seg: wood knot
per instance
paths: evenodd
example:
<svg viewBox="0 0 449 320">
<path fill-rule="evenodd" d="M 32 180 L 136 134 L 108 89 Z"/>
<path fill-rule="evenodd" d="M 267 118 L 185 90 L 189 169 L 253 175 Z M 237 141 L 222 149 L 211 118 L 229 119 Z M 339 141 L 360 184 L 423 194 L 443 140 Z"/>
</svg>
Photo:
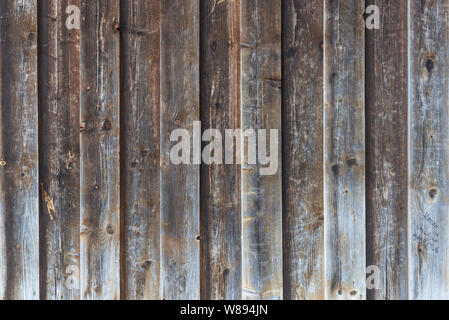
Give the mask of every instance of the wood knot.
<svg viewBox="0 0 449 320">
<path fill-rule="evenodd" d="M 431 199 L 435 199 L 436 195 L 437 197 L 438 191 L 436 188 L 431 188 L 433 189 L 430 189 L 429 194 L 429 196 Z"/>
<path fill-rule="evenodd" d="M 110 225 L 108 225 L 106 229 L 107 233 L 111 235 L 114 234 L 114 228 Z"/>
<path fill-rule="evenodd" d="M 335 174 L 333 175 L 338 175 L 339 171 L 339 165 L 337 164 L 335 164 L 331 166 L 331 171 Z"/>
<path fill-rule="evenodd" d="M 143 262 L 142 267 L 143 268 L 147 270 L 150 269 L 151 265 L 152 265 L 152 261 L 146 260 L 148 261 Z"/>
<path fill-rule="evenodd" d="M 429 73 L 431 73 L 434 68 L 434 62 L 433 60 L 429 58 L 426 62 L 426 68 Z"/>
<path fill-rule="evenodd" d="M 347 160 L 347 164 L 349 168 L 351 168 L 356 165 L 357 165 L 357 159 L 355 158 L 351 158 Z"/>
<path fill-rule="evenodd" d="M 112 124 L 109 120 L 105 120 L 103 124 L 103 130 L 106 131 L 110 131 L 112 128 Z"/>
</svg>

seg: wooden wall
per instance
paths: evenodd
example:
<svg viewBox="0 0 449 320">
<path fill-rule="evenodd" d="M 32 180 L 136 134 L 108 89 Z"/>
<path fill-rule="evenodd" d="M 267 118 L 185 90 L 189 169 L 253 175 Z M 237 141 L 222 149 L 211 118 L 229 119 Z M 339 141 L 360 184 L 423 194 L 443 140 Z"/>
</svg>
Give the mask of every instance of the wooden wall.
<svg viewBox="0 0 449 320">
<path fill-rule="evenodd" d="M 0 3 L 0 299 L 382 299 L 449 299 L 449 0 L 128 0 L 13 0 Z M 172 164 L 170 134 L 177 128 L 193 134 L 195 121 L 201 121 L 202 129 L 278 129 L 279 169 L 273 176 L 260 175 L 260 165 Z M 366 8 L 372 4 L 380 8 L 380 29 L 368 29 Z M 374 265 L 379 272 L 378 288 L 372 289 L 366 281 Z M 79 8 L 80 29 L 67 27 L 75 16 Z"/>
</svg>

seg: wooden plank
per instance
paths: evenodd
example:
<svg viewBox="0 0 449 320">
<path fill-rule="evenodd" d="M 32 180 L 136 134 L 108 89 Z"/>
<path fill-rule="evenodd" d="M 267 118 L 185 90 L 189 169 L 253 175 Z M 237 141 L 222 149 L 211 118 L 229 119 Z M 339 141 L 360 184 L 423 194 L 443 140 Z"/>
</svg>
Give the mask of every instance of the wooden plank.
<svg viewBox="0 0 449 320">
<path fill-rule="evenodd" d="M 0 38 L 1 42 L 0 57 L 1 88 L 0 93 L 1 108 L 0 115 L 0 271 L 0 299 L 39 299 L 39 204 L 38 169 L 38 132 L 37 67 L 37 2 L 32 0 L 25 1 L 1 1 L 0 6 L 1 17 L 0 24 Z"/>
<path fill-rule="evenodd" d="M 242 0 L 241 7 L 241 89 L 241 126 L 243 130 L 253 130 L 265 129 L 270 136 L 267 140 L 267 147 L 270 142 L 271 136 L 270 129 L 278 130 L 278 138 L 276 142 L 277 154 L 277 162 L 276 171 L 263 176 L 259 170 L 268 166 L 262 164 L 243 166 L 241 171 L 242 199 L 242 295 L 243 299 L 282 299 L 283 294 L 282 261 L 282 209 L 281 154 L 281 53 L 281 0 Z"/>
<path fill-rule="evenodd" d="M 160 299 L 160 191 L 159 187 L 160 179 L 159 161 L 160 157 L 160 43 L 160 6 L 158 0 L 145 0 L 143 1 L 122 1 L 121 20 L 122 50 L 122 120 L 121 135 L 122 175 L 121 179 L 122 191 L 123 238 L 122 247 L 123 284 L 122 299 Z"/>
<path fill-rule="evenodd" d="M 182 1 L 174 0 L 161 1 L 161 145 L 161 289 L 162 299 L 200 299 L 200 293 L 200 246 L 199 235 L 200 231 L 199 200 L 199 165 L 176 165 L 170 161 L 170 152 L 173 144 L 170 140 L 171 133 L 177 129 L 184 129 L 193 135 L 193 121 L 199 121 L 199 0 Z"/>
<path fill-rule="evenodd" d="M 81 154 L 81 284 L 81 298 L 86 299 L 120 299 L 120 267 L 119 263 L 120 249 L 120 190 L 119 167 L 119 72 L 119 61 L 120 39 L 118 27 L 119 19 L 119 0 L 110 0 L 88 1 L 82 0 L 81 5 L 82 20 L 81 25 Z"/>
<path fill-rule="evenodd" d="M 407 79 L 407 50 L 408 46 L 407 29 L 407 1 L 401 1 L 394 4 L 386 0 L 368 0 L 365 6 L 376 5 L 380 10 L 381 23 L 380 30 L 366 30 L 366 105 L 367 121 L 366 125 L 367 191 L 366 213 L 367 219 L 367 265 L 379 267 L 380 273 L 380 287 L 367 292 L 370 299 L 390 300 L 407 299 L 408 295 L 407 211 L 408 206 L 407 195 L 407 164 L 408 160 L 407 147 L 408 110 Z"/>
<path fill-rule="evenodd" d="M 311 1 L 289 0 L 284 3 L 283 12 L 283 117 L 283 202 L 284 218 L 283 222 L 284 242 L 284 299 L 324 299 L 324 257 L 323 170 L 323 41 L 324 34 L 323 25 L 323 1 Z"/>
<path fill-rule="evenodd" d="M 409 115 L 409 157 L 410 161 L 409 172 L 409 207 L 410 213 L 409 222 L 410 278 L 409 299 L 449 299 L 449 293 L 449 193 L 449 63 L 449 0 L 433 1 L 426 0 L 420 1 L 414 0 L 410 2 L 409 46 Z"/>
<path fill-rule="evenodd" d="M 202 253 L 201 262 L 202 268 L 201 295 L 203 299 L 241 299 L 242 284 L 241 242 L 240 165 L 233 165 L 215 164 L 211 165 L 203 165 L 201 169 L 201 237 Z M 201 5 L 201 118 L 204 130 L 211 129 L 218 129 L 224 138 L 225 129 L 240 129 L 240 0 L 229 1 L 203 0 Z"/>
<path fill-rule="evenodd" d="M 365 1 L 355 0 L 325 0 L 324 96 L 324 196 L 326 299 L 364 299 L 366 295 L 365 252 L 365 111 L 364 101 L 365 89 L 364 50 L 365 24 L 363 17 Z"/>
<path fill-rule="evenodd" d="M 40 208 L 40 235 L 41 253 L 40 257 L 41 273 L 41 299 L 58 300 L 72 300 L 80 298 L 79 274 L 80 270 L 80 241 L 79 160 L 80 156 L 79 147 L 79 73 L 80 31 L 76 29 L 67 29 L 66 22 L 69 17 L 66 11 L 70 4 L 79 7 L 79 1 L 55 0 L 41 0 L 39 4 L 39 95 L 40 99 L 39 122 L 39 152 L 41 193 Z"/>
</svg>

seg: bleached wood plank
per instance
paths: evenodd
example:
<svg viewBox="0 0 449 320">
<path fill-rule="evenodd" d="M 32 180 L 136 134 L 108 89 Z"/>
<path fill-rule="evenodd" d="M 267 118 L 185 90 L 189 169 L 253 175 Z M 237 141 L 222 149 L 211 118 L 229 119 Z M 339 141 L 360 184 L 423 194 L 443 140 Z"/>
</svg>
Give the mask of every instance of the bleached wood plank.
<svg viewBox="0 0 449 320">
<path fill-rule="evenodd" d="M 449 35 L 449 0 L 432 1 L 426 0 L 420 1 L 410 0 L 409 33 L 409 155 L 410 162 L 409 171 L 409 208 L 410 212 L 409 221 L 410 285 L 409 292 L 409 299 L 449 299 L 449 193 Z"/>
<path fill-rule="evenodd" d="M 257 165 L 242 166 L 242 181 L 242 280 L 243 284 L 242 293 L 243 299 L 282 299 L 283 295 L 282 260 L 282 194 L 281 171 L 281 22 L 281 0 L 241 0 L 241 7 L 241 91 L 242 130 L 252 129 L 256 130 L 263 129 L 267 130 L 267 153 L 271 137 L 270 130 L 275 129 L 278 133 L 278 138 L 276 142 L 277 154 L 277 165 L 274 172 L 269 175 L 262 175 L 259 169 L 268 167 L 260 164 L 260 158 Z"/>
<path fill-rule="evenodd" d="M 122 261 L 123 299 L 160 299 L 160 132 L 160 0 L 142 0 L 140 1 L 122 1 L 121 20 L 122 50 L 122 126 L 121 130 L 122 180 L 122 212 L 123 224 Z"/>
<path fill-rule="evenodd" d="M 38 148 L 37 51 L 37 1 L 33 0 L 23 1 L 0 1 L 0 18 L 0 80 L 1 84 L 0 95 L 0 255 L 0 299 L 16 300 L 27 299 L 39 299 L 39 215 Z"/>
<path fill-rule="evenodd" d="M 365 65 L 365 23 L 363 19 L 365 1 L 355 0 L 325 0 L 324 91 L 324 201 L 326 299 L 366 299 L 365 269 L 365 146 Z"/>
<path fill-rule="evenodd" d="M 170 159 L 170 152 L 174 143 L 170 142 L 170 135 L 176 129 L 186 129 L 193 136 L 193 121 L 199 120 L 199 20 L 199 0 L 169 0 L 161 2 L 161 142 L 161 280 L 161 298 L 169 300 L 186 299 L 191 300 L 200 298 L 200 249 L 199 164 L 183 165 L 174 165 Z"/>
<path fill-rule="evenodd" d="M 82 0 L 81 5 L 81 107 L 81 154 L 80 158 L 81 186 L 81 298 L 88 300 L 105 299 L 109 300 L 120 299 L 120 204 L 119 149 L 120 71 L 119 56 L 120 46 L 119 23 L 119 0 L 104 0 L 92 1 Z"/>
</svg>

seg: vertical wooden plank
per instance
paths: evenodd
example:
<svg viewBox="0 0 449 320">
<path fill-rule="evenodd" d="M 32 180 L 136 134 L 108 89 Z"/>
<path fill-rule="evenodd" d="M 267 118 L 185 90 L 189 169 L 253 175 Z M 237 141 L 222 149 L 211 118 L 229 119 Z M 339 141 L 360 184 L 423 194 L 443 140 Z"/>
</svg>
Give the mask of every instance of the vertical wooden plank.
<svg viewBox="0 0 449 320">
<path fill-rule="evenodd" d="M 409 204 L 410 216 L 409 220 L 410 262 L 410 284 L 409 293 L 411 299 L 449 299 L 449 293 L 449 193 L 449 42 L 449 1 L 411 0 L 410 5 L 409 30 L 409 100 L 409 157 L 410 161 L 409 174 Z"/>
<path fill-rule="evenodd" d="M 324 299 L 324 253 L 323 152 L 323 41 L 324 34 L 323 25 L 323 1 L 311 1 L 289 0 L 284 2 L 283 13 L 283 156 L 283 181 L 284 189 L 283 198 L 284 222 L 284 299 Z"/>
<path fill-rule="evenodd" d="M 121 180 L 122 188 L 123 241 L 122 256 L 123 276 L 122 299 L 159 299 L 160 295 L 160 194 L 159 190 L 160 178 L 160 76 L 160 9 L 159 0 L 122 1 L 121 33 L 122 37 L 122 109 L 121 117 L 122 121 L 121 134 L 122 176 Z"/>
<path fill-rule="evenodd" d="M 39 206 L 38 171 L 38 126 L 37 75 L 37 1 L 27 0 L 25 1 L 1 1 L 0 6 L 1 17 L 0 24 L 0 38 L 1 42 L 0 61 L 1 82 L 0 143 L 0 299 L 39 299 Z"/>
<path fill-rule="evenodd" d="M 362 299 L 366 298 L 365 267 L 366 262 L 365 245 L 365 112 L 364 100 L 365 90 L 364 50 L 365 24 L 363 18 L 365 1 L 355 0 L 325 0 L 325 7 L 324 120 L 324 187 L 326 298 L 333 299 Z"/>
<path fill-rule="evenodd" d="M 269 135 L 271 129 L 278 130 L 278 139 L 276 143 L 278 154 L 276 170 L 272 175 L 261 175 L 260 169 L 268 167 L 264 165 L 254 165 L 242 166 L 242 281 L 243 285 L 242 294 L 243 299 L 283 299 L 282 266 L 282 220 L 281 153 L 281 6 L 281 0 L 241 0 L 241 95 L 241 126 L 243 130 L 254 129 L 254 130 L 265 129 Z M 271 134 L 266 143 L 270 143 Z"/>
<path fill-rule="evenodd" d="M 81 268 L 81 298 L 86 299 L 120 299 L 120 272 L 119 259 L 120 245 L 119 241 L 120 231 L 119 129 L 119 44 L 120 40 L 118 28 L 119 6 L 120 1 L 115 0 L 81 1 L 82 20 L 81 25 L 81 154 Z"/>
<path fill-rule="evenodd" d="M 240 194 L 241 190 L 240 165 L 214 165 L 203 165 L 201 169 L 201 218 L 202 270 L 201 293 L 203 299 L 240 299 L 242 290 L 241 263 L 241 215 Z M 201 118 L 204 130 L 211 129 L 218 129 L 224 138 L 225 129 L 240 129 L 240 0 L 203 0 L 201 4 Z"/>
<path fill-rule="evenodd" d="M 161 1 L 161 142 L 161 294 L 163 299 L 200 299 L 200 290 L 199 196 L 199 165 L 173 164 L 170 160 L 170 151 L 174 143 L 170 142 L 171 133 L 176 129 L 184 129 L 193 135 L 193 122 L 199 119 L 199 0 L 180 1 L 176 0 Z"/>
<path fill-rule="evenodd" d="M 80 243 L 79 158 L 79 75 L 80 31 L 76 29 L 68 29 L 66 25 L 69 14 L 76 15 L 76 11 L 66 12 L 70 4 L 79 8 L 79 1 L 55 0 L 41 0 L 39 4 L 39 101 L 40 105 L 39 114 L 39 148 L 41 195 L 40 204 L 40 235 L 41 253 L 40 257 L 41 273 L 41 299 L 58 300 L 71 300 L 80 298 L 79 283 L 80 261 Z"/>
<path fill-rule="evenodd" d="M 385 0 L 367 0 L 366 6 L 375 5 L 380 9 L 381 24 L 379 30 L 366 30 L 366 105 L 367 121 L 366 125 L 367 191 L 367 265 L 379 267 L 380 273 L 380 287 L 367 292 L 370 299 L 391 300 L 408 299 L 407 206 L 408 208 L 407 193 L 407 164 L 408 160 L 407 147 L 408 110 L 407 79 L 407 50 L 408 46 L 407 29 L 407 1 L 393 2 Z"/>
</svg>

